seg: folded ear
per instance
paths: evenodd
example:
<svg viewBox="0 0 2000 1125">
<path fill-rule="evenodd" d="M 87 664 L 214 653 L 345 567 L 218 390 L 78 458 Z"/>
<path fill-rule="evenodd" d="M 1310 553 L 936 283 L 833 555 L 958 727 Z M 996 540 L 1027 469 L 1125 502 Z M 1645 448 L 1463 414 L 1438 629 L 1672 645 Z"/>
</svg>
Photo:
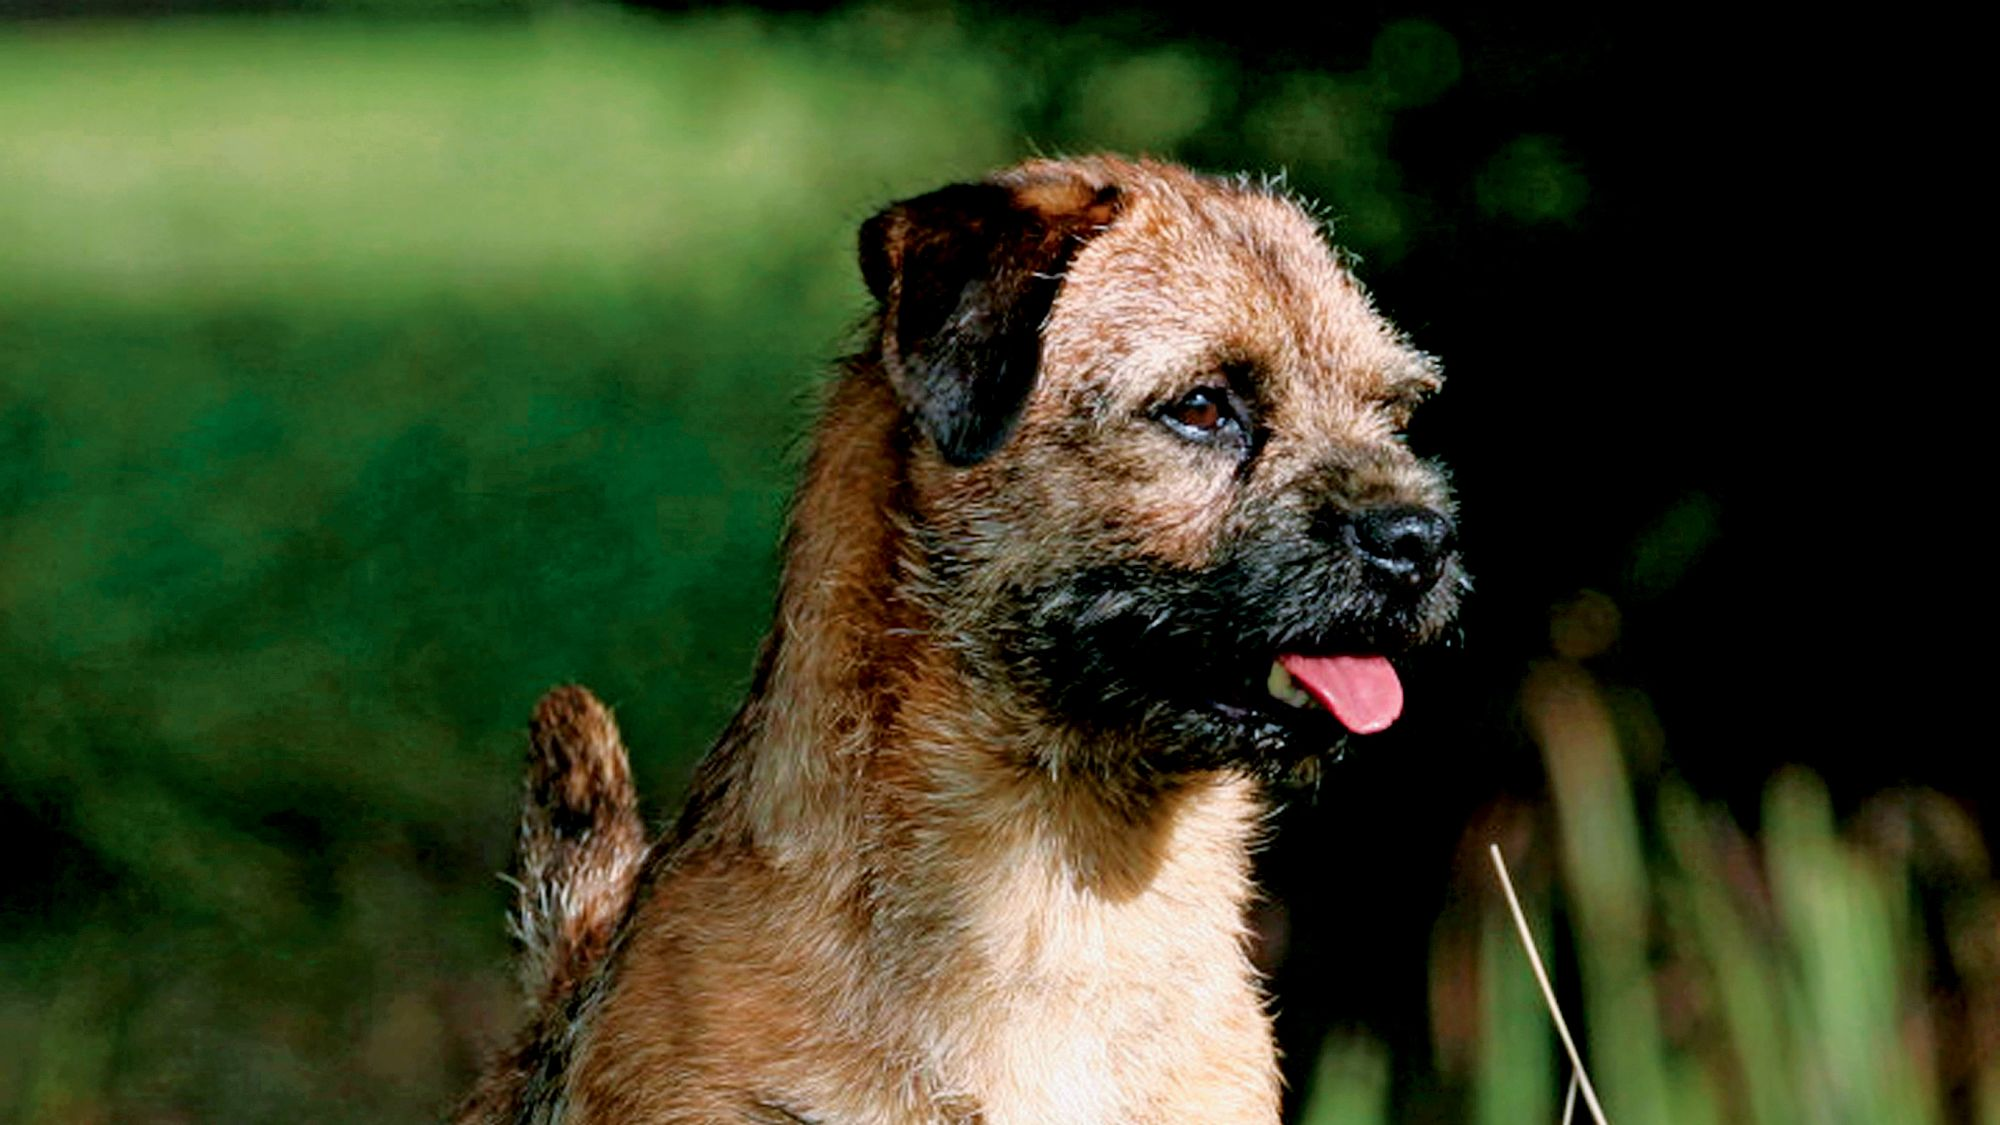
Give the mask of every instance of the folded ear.
<svg viewBox="0 0 2000 1125">
<path fill-rule="evenodd" d="M 904 405 L 950 465 L 976 464 L 1001 446 L 1011 433 L 1032 388 L 1040 359 L 1040 329 L 1061 286 L 1062 274 L 1077 249 L 1115 217 L 1120 199 L 1116 187 L 1092 185 L 1069 174 L 1051 174 L 1013 181 L 954 185 L 893 205 L 864 224 L 860 233 L 860 265 L 866 283 L 880 304 L 881 355 L 887 373 Z"/>
</svg>

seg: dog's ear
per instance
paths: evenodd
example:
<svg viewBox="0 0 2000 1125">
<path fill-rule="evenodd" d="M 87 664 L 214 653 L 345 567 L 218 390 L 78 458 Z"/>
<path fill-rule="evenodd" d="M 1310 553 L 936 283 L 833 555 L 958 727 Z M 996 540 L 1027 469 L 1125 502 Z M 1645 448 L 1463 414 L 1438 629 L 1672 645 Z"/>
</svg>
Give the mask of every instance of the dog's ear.
<svg viewBox="0 0 2000 1125">
<path fill-rule="evenodd" d="M 898 203 L 864 223 L 860 233 L 860 266 L 867 285 L 880 304 L 881 353 L 885 368 L 902 402 L 950 465 L 975 464 L 996 450 L 1011 433 L 1032 388 L 1040 356 L 1040 330 L 1061 285 L 1062 274 L 1076 250 L 1116 216 L 1120 200 L 1116 187 L 1092 185 L 1072 176 L 1052 176 L 1007 183 L 958 184 Z"/>
</svg>

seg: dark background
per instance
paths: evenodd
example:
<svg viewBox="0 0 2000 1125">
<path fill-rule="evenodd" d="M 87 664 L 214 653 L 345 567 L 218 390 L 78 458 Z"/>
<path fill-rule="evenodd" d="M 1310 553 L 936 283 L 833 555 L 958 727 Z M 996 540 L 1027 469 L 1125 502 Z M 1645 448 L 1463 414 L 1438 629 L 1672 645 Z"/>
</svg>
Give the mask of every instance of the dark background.
<svg viewBox="0 0 2000 1125">
<path fill-rule="evenodd" d="M 0 1112 L 49 1121 L 406 1117 L 439 1112 L 512 1018 L 501 920 L 522 718 L 540 689 L 577 678 L 617 705 L 656 821 L 740 693 L 771 596 L 774 542 L 812 387 L 867 307 L 849 257 L 854 227 L 881 203 L 1039 151 L 1144 150 L 1219 171 L 1277 169 L 1324 209 L 1386 311 L 1447 366 L 1448 389 L 1420 413 L 1412 442 L 1453 469 L 1475 585 L 1460 645 L 1412 668 L 1409 717 L 1290 798 L 1264 865 L 1273 905 L 1259 915 L 1299 1110 L 1329 1119 L 1350 1079 L 1399 1120 L 1499 1120 L 1454 1005 L 1453 911 L 1491 908 L 1484 841 L 1524 848 L 1559 949 L 1573 944 L 1580 863 L 1532 856 L 1556 831 L 1535 669 L 1569 669 L 1606 703 L 1648 865 L 1672 851 L 1668 797 L 1757 842 L 1774 773 L 1803 765 L 1830 799 L 1840 845 L 1901 862 L 1886 894 L 1912 918 L 1888 963 L 1924 1017 L 1932 1112 L 1970 1121 L 1991 1056 L 1976 1006 L 1993 959 L 1972 647 L 1986 632 L 1972 537 L 1987 520 L 1959 495 L 1971 412 L 1936 278 L 1973 255 L 1952 199 L 1948 26 L 1829 27 L 1687 12 L 1634 16 L 1398 5 L 1077 11 L 1064 5 L 607 9 L 561 5 L 0 4 L 0 690 L 0 1078 Z M 1698 1058 L 1720 993 L 1680 974 L 1727 958 L 1678 952 L 1674 892 L 1664 883 L 1640 960 L 1659 997 L 1663 1058 Z M 1771 852 L 1748 872 L 1717 863 L 1749 917 L 1786 917 Z M 1708 1063 L 1722 1119 L 1744 1119 L 1742 1060 Z M 1770 955 L 1809 964 L 1818 929 L 1777 922 Z M 1572 1005 L 1594 978 L 1562 955 Z M 1921 811 L 1880 830 L 1883 797 Z"/>
</svg>

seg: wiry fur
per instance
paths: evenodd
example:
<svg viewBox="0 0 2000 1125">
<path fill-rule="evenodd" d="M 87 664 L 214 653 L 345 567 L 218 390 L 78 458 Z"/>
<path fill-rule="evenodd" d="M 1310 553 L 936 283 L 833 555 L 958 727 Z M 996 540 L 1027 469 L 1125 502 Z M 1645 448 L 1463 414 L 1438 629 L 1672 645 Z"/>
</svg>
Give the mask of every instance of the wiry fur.
<svg viewBox="0 0 2000 1125">
<path fill-rule="evenodd" d="M 605 771 L 608 723 L 536 724 L 575 743 L 536 751 L 557 773 L 531 783 L 524 895 L 536 1018 L 461 1113 L 463 1122 L 816 1122 L 841 1125 L 1275 1122 L 1279 1093 L 1268 1019 L 1243 943 L 1249 854 L 1265 808 L 1258 778 L 1314 757 L 1341 737 L 1330 716 L 1281 714 L 1257 685 L 1277 651 L 1398 653 L 1447 630 L 1465 582 L 1454 551 L 1437 542 L 1422 583 L 1385 585 L 1356 551 L 1357 526 L 1386 508 L 1450 512 L 1443 474 L 1409 454 L 1397 431 L 1439 373 L 1380 317 L 1307 215 L 1276 192 L 1159 164 L 1098 158 L 1039 162 L 893 206 L 863 228 L 862 271 L 881 308 L 875 337 L 834 382 L 790 520 L 778 611 L 748 700 L 701 768 L 680 819 L 648 852 L 627 899 L 571 846 L 615 836 L 623 858 L 630 803 L 623 770 Z M 1246 416 L 1240 442 L 1190 440 L 1161 419 L 1190 389 L 1225 385 Z M 569 835 L 535 803 L 591 813 L 590 829 Z M 602 715 L 575 695 L 557 711 Z"/>
<path fill-rule="evenodd" d="M 648 845 L 625 748 L 610 711 L 586 689 L 572 685 L 552 689 L 538 702 L 530 727 L 528 763 L 513 885 L 517 896 L 509 927 L 521 948 L 520 978 L 534 1023 L 505 1059 L 482 1081 L 460 1112 L 461 1120 L 517 1121 L 525 1092 L 549 1066 L 544 1044 L 562 1039 L 569 1012 L 578 1001 L 578 987 L 601 962 L 631 901 Z"/>
<path fill-rule="evenodd" d="M 583 687 L 567 686 L 552 690 L 539 701 L 530 728 L 530 755 L 518 849 L 517 905 L 511 928 L 522 949 L 521 975 L 527 995 L 538 1000 L 568 992 L 604 953 L 612 931 L 628 906 L 647 841 L 629 771 L 628 756 L 610 712 Z"/>
</svg>

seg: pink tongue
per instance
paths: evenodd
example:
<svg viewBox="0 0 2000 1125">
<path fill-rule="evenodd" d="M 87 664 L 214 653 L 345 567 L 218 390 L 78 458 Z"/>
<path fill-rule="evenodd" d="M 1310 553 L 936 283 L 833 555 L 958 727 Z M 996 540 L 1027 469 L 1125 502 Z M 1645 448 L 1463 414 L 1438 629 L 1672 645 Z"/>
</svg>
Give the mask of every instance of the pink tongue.
<svg viewBox="0 0 2000 1125">
<path fill-rule="evenodd" d="M 1380 656 L 1341 655 L 1324 657 L 1283 654 L 1277 658 L 1288 673 L 1349 730 L 1359 734 L 1372 734 L 1388 728 L 1401 714 L 1404 692 L 1396 673 L 1387 659 Z"/>
</svg>

